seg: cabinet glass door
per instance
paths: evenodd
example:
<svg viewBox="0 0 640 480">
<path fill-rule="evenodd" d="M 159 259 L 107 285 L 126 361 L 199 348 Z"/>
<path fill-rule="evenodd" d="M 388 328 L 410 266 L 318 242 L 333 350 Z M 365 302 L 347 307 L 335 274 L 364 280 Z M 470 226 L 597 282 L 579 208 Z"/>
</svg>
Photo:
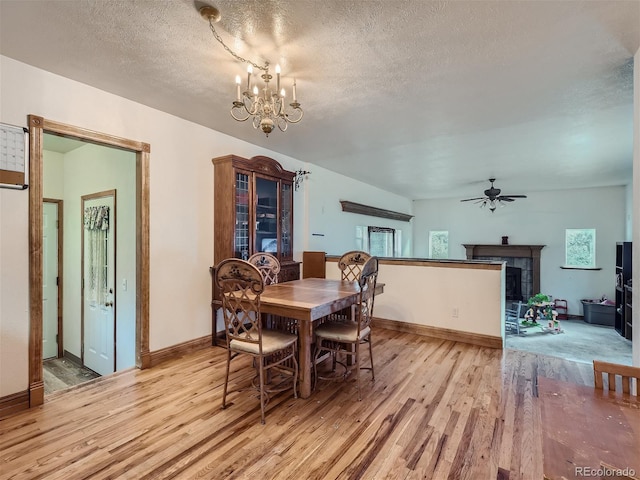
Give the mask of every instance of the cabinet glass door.
<svg viewBox="0 0 640 480">
<path fill-rule="evenodd" d="M 249 175 L 239 172 L 236 173 L 235 212 L 234 247 L 234 257 L 247 260 L 249 256 Z"/>
<path fill-rule="evenodd" d="M 292 258 L 292 231 L 293 213 L 292 209 L 293 199 L 292 184 L 282 182 L 282 197 L 281 201 L 282 205 L 281 210 L 281 258 Z"/>
<path fill-rule="evenodd" d="M 256 198 L 255 239 L 255 252 L 267 252 L 278 256 L 278 181 L 256 176 L 255 185 Z"/>
</svg>

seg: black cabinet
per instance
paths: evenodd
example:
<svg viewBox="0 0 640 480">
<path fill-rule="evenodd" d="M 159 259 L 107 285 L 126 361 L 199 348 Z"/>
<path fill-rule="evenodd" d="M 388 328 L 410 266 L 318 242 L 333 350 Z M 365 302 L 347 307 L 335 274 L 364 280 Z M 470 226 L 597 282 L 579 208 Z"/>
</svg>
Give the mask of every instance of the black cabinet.
<svg viewBox="0 0 640 480">
<path fill-rule="evenodd" d="M 614 327 L 618 333 L 628 339 L 631 339 L 631 309 L 627 307 L 627 296 L 625 289 L 630 288 L 632 275 L 632 242 L 618 242 L 616 245 L 616 264 L 615 268 L 616 278 L 616 287 L 615 300 L 616 306 Z"/>
</svg>

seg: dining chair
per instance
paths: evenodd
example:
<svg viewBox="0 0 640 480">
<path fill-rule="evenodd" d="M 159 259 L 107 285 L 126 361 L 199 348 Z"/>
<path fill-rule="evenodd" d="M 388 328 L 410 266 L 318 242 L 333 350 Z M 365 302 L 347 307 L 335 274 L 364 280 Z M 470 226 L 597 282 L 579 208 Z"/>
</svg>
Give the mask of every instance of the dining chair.
<svg viewBox="0 0 640 480">
<path fill-rule="evenodd" d="M 360 274 L 358 281 L 360 288 L 358 301 L 355 310 L 355 318 L 347 322 L 327 322 L 321 325 L 315 330 L 316 342 L 314 360 L 314 389 L 318 379 L 327 380 L 345 380 L 351 371 L 356 370 L 356 383 L 358 391 L 358 400 L 361 400 L 360 370 L 365 369 L 371 370 L 372 380 L 375 380 L 371 335 L 371 325 L 375 296 L 375 291 L 378 273 L 378 257 L 370 257 L 364 265 Z M 317 366 L 319 357 L 326 352 L 331 354 L 332 360 L 332 371 L 327 375 L 318 372 Z M 361 348 L 362 344 L 368 344 L 370 367 L 362 367 Z M 345 355 L 352 362 L 336 362 L 339 354 Z M 336 363 L 344 369 L 340 375 L 336 371 Z"/>
<path fill-rule="evenodd" d="M 338 266 L 341 272 L 341 280 L 346 281 L 359 281 L 361 272 L 364 265 L 371 257 L 367 252 L 355 250 L 347 252 L 341 256 L 338 262 Z M 340 322 L 351 321 L 352 312 L 350 308 L 345 308 L 326 317 L 324 321 L 331 322 L 339 321 Z"/>
<path fill-rule="evenodd" d="M 608 391 L 616 391 L 617 387 L 616 377 L 621 377 L 621 384 L 623 393 L 632 394 L 631 389 L 632 379 L 635 379 L 636 388 L 635 395 L 640 395 L 640 367 L 636 367 L 594 360 L 593 359 L 594 379 L 595 388 L 604 389 L 603 375 L 607 377 Z"/>
<path fill-rule="evenodd" d="M 264 291 L 265 282 L 261 272 L 247 261 L 233 258 L 221 261 L 216 268 L 216 281 L 221 293 L 223 315 L 225 326 L 227 354 L 227 367 L 221 408 L 226 408 L 226 400 L 228 389 L 231 360 L 240 355 L 250 355 L 254 360 L 254 365 L 258 372 L 256 386 L 254 377 L 252 384 L 259 391 L 261 411 L 261 423 L 265 424 L 265 408 L 269 398 L 269 394 L 284 391 L 292 386 L 294 397 L 297 398 L 298 363 L 296 357 L 297 335 L 263 328 L 260 318 L 260 294 Z M 280 372 L 281 376 L 277 383 L 266 385 L 265 378 L 272 370 Z"/>
<path fill-rule="evenodd" d="M 341 279 L 349 281 L 358 281 L 363 267 L 365 264 L 371 257 L 367 252 L 355 250 L 347 252 L 341 256 L 338 262 L 338 266 L 341 271 Z"/>
<path fill-rule="evenodd" d="M 273 254 L 262 252 L 253 254 L 249 257 L 248 262 L 257 267 L 264 279 L 266 285 L 278 283 L 278 275 L 281 268 L 279 260 Z"/>
</svg>

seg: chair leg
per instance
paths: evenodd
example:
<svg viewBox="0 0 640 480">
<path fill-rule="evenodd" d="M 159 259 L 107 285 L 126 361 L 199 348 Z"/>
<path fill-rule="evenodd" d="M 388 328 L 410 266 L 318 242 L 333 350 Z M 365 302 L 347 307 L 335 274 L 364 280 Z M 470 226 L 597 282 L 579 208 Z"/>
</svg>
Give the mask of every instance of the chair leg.
<svg viewBox="0 0 640 480">
<path fill-rule="evenodd" d="M 356 379 L 358 394 L 358 401 L 362 401 L 361 394 L 360 371 L 360 365 L 361 365 L 359 352 L 360 348 L 360 342 L 356 340 L 355 347 L 355 355 L 354 359 L 356 366 Z"/>
<path fill-rule="evenodd" d="M 313 373 L 314 377 L 313 386 L 313 390 L 316 390 L 318 376 L 317 367 L 318 359 L 322 350 L 322 339 L 318 338 L 316 342 L 315 350 L 315 354 L 313 360 Z"/>
<path fill-rule="evenodd" d="M 373 361 L 372 348 L 372 344 L 371 335 L 369 335 L 368 339 L 370 358 L 371 368 L 372 376 L 372 380 L 375 380 L 374 365 Z"/>
<path fill-rule="evenodd" d="M 296 346 L 294 343 L 293 348 L 293 350 L 294 354 L 292 358 L 294 366 L 293 388 L 294 394 L 294 398 L 298 398 L 297 395 L 297 381 L 299 373 L 299 369 L 298 364 L 296 357 Z"/>
<path fill-rule="evenodd" d="M 259 373 L 260 393 L 261 415 L 261 422 L 264 426 L 265 422 L 265 403 L 264 380 L 264 359 L 261 355 L 259 358 L 259 366 L 260 370 Z"/>
<path fill-rule="evenodd" d="M 227 361 L 226 372 L 224 388 L 223 390 L 222 407 L 224 410 L 226 407 L 226 398 L 228 386 L 230 369 L 231 353 L 231 352 L 228 348 L 227 351 Z"/>
</svg>

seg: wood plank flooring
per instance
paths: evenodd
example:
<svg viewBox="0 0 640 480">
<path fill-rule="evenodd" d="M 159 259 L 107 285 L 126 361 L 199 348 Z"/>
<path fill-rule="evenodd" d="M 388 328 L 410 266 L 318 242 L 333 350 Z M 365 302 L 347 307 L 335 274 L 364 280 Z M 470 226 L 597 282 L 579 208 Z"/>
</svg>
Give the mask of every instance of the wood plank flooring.
<svg viewBox="0 0 640 480">
<path fill-rule="evenodd" d="M 260 425 L 260 404 L 254 392 L 234 389 L 248 386 L 253 372 L 248 360 L 236 359 L 232 363 L 229 399 L 234 403 L 224 410 L 220 409 L 225 369 L 225 349 L 210 347 L 144 371 L 133 370 L 106 377 L 69 391 L 50 395 L 43 406 L 0 420 L 0 478 L 5 479 L 246 479 L 542 479 L 541 415 L 536 396 L 535 375 L 540 375 L 592 385 L 592 366 L 524 352 L 496 350 L 380 329 L 374 329 L 375 382 L 371 382 L 369 372 L 363 372 L 363 400 L 358 403 L 355 382 L 343 383 L 320 382 L 309 399 L 294 399 L 289 391 L 274 397 L 267 407 L 266 425 Z"/>
</svg>

